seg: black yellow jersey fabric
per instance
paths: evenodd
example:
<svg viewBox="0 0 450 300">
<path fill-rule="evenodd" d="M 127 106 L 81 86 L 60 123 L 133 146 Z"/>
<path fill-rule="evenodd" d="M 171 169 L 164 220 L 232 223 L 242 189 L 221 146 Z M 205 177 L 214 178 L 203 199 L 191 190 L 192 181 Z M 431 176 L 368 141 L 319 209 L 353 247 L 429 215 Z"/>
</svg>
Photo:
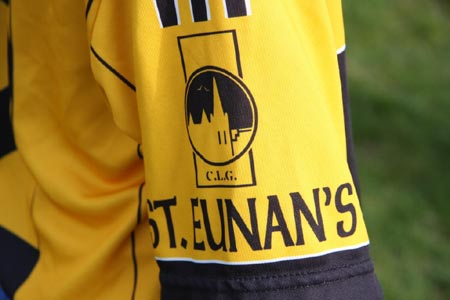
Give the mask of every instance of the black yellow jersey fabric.
<svg viewBox="0 0 450 300">
<path fill-rule="evenodd" d="M 382 299 L 381 293 L 368 252 L 369 242 L 360 206 L 357 180 L 354 166 L 345 75 L 345 42 L 340 0 L 291 0 L 275 1 L 247 0 L 170 0 L 101 1 L 48 0 L 40 1 L 11 0 L 1 3 L 1 79 L 4 86 L 13 81 L 13 123 L 17 150 L 0 159 L 0 288 L 9 299 L 137 299 L 327 299 L 331 300 Z M 7 36 L 11 39 L 13 61 L 7 65 Z M 7 77 L 9 65 L 14 67 L 12 80 Z"/>
</svg>

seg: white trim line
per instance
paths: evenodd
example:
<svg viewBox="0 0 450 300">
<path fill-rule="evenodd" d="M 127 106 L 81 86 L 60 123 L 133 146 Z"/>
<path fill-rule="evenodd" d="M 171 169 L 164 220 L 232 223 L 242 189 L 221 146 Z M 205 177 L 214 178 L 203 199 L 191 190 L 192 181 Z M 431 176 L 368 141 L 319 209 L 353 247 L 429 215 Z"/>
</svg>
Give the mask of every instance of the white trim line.
<svg viewBox="0 0 450 300">
<path fill-rule="evenodd" d="M 346 50 L 346 44 L 343 45 L 343 46 L 338 49 L 337 48 L 337 53 L 338 55 L 342 53 Z"/>
<path fill-rule="evenodd" d="M 153 0 L 154 6 L 157 16 L 160 26 L 160 28 L 163 28 L 163 26 L 161 18 L 157 4 L 156 0 Z"/>
<path fill-rule="evenodd" d="M 250 1 L 251 0 L 245 0 L 245 1 L 247 16 L 251 16 L 252 14 L 251 6 Z"/>
<path fill-rule="evenodd" d="M 209 0 L 205 0 L 205 3 L 207 11 L 207 17 L 208 21 L 211 20 L 211 16 L 210 9 Z"/>
<path fill-rule="evenodd" d="M 368 241 L 363 243 L 351 246 L 344 247 L 333 249 L 328 250 L 321 252 L 313 254 L 297 256 L 293 256 L 273 259 L 261 260 L 250 261 L 234 262 L 219 260 L 199 260 L 190 258 L 178 257 L 155 257 L 156 261 L 169 262 L 190 262 L 200 264 L 209 264 L 232 265 L 250 265 L 271 263 L 287 261 L 297 260 L 317 257 L 338 252 L 350 250 L 354 250 L 368 245 L 371 243 Z"/>
<path fill-rule="evenodd" d="M 180 25 L 181 23 L 179 9 L 179 5 L 178 0 L 174 0 L 175 7 L 176 11 L 177 19 L 177 24 Z"/>
<path fill-rule="evenodd" d="M 193 22 L 195 22 L 194 15 L 194 13 L 192 5 L 192 0 L 189 0 L 189 5 L 191 13 L 192 21 Z"/>
<path fill-rule="evenodd" d="M 228 18 L 229 18 L 228 13 L 227 7 L 226 0 L 223 0 L 223 2 L 225 13 L 225 17 Z"/>
</svg>

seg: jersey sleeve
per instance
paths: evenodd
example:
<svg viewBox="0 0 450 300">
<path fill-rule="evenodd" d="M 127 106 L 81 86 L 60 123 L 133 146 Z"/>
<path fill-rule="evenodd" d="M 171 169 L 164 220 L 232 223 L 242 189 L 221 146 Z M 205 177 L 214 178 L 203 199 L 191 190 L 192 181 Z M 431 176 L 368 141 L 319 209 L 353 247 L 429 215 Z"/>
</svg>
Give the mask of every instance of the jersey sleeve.
<svg viewBox="0 0 450 300">
<path fill-rule="evenodd" d="M 92 71 L 98 83 L 102 87 L 111 110 L 116 124 L 121 130 L 137 141 L 141 141 L 136 96 L 136 90 L 134 79 L 133 58 L 131 36 L 131 29 L 134 18 L 131 11 L 131 4 L 127 1 L 90 1 L 85 1 L 86 11 L 87 32 L 90 51 Z"/>
<path fill-rule="evenodd" d="M 93 24 L 91 35 L 92 65 L 98 81 L 105 91 L 119 127 L 139 131 L 146 181 L 141 197 L 147 207 L 151 244 L 160 269 L 161 299 L 381 299 L 382 295 L 369 254 L 369 242 L 360 206 L 355 175 L 351 166 L 351 141 L 348 108 L 343 96 L 345 83 L 338 55 L 345 44 L 340 1 L 307 1 L 289 0 L 276 2 L 248 0 L 202 1 L 134 1 L 125 8 L 119 1 L 99 2 L 96 13 L 87 20 Z"/>
</svg>

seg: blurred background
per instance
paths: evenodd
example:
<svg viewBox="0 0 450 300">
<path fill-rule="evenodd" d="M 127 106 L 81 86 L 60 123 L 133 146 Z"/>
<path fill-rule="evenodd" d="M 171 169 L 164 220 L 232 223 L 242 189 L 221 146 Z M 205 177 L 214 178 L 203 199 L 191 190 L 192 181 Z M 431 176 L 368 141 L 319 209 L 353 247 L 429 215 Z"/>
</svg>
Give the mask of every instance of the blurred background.
<svg viewBox="0 0 450 300">
<path fill-rule="evenodd" d="M 383 287 L 386 300 L 445 300 L 450 299 L 450 0 L 430 0 L 426 1 L 404 0 L 399 1 L 381 0 L 371 1 L 343 0 L 347 39 L 347 60 L 356 155 L 361 184 L 362 204 L 371 241 L 371 250 L 377 273 Z"/>
</svg>

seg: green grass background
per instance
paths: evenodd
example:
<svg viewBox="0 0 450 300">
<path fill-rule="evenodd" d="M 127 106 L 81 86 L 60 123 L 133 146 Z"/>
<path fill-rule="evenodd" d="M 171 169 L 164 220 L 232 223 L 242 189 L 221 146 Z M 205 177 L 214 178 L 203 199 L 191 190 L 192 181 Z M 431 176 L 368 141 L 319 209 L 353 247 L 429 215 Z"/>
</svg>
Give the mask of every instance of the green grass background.
<svg viewBox="0 0 450 300">
<path fill-rule="evenodd" d="M 367 1 L 343 0 L 347 39 L 347 59 L 355 145 L 362 192 L 362 204 L 371 240 L 371 250 L 377 272 L 387 300 L 442 300 L 450 300 L 450 1 L 384 0 Z"/>
</svg>

